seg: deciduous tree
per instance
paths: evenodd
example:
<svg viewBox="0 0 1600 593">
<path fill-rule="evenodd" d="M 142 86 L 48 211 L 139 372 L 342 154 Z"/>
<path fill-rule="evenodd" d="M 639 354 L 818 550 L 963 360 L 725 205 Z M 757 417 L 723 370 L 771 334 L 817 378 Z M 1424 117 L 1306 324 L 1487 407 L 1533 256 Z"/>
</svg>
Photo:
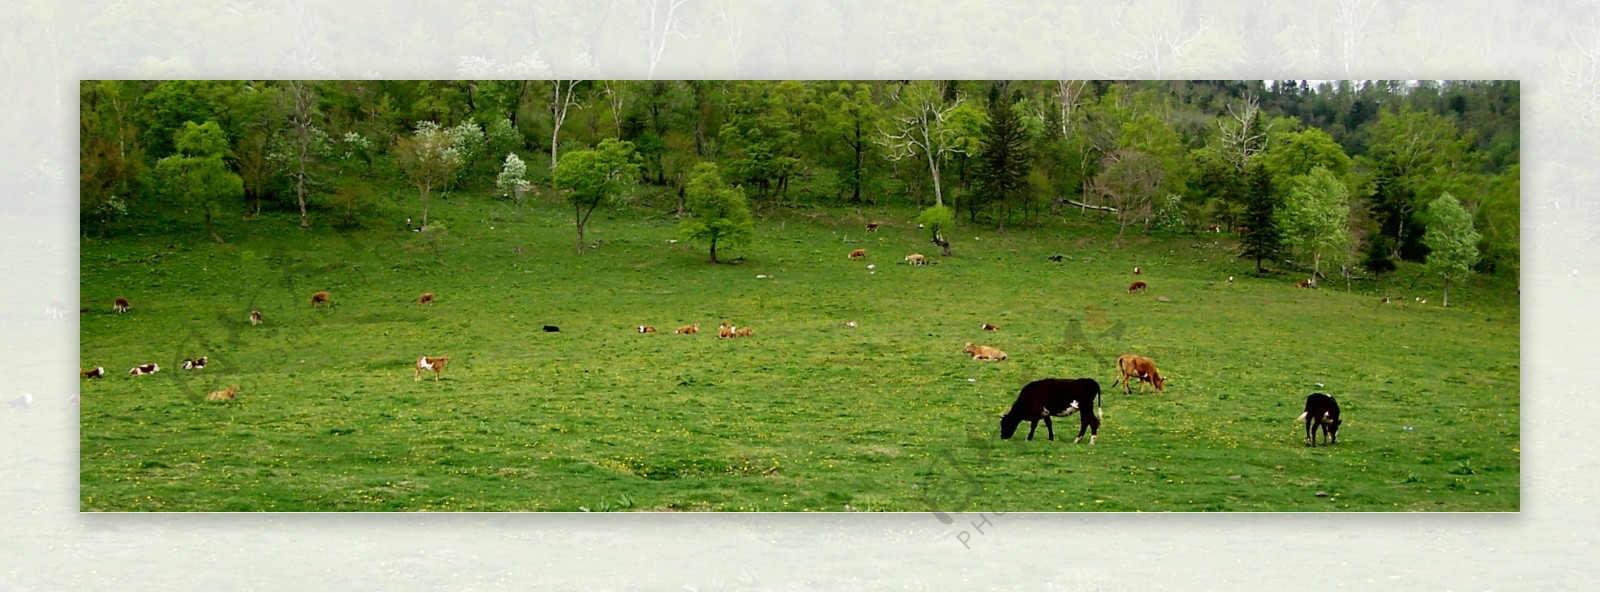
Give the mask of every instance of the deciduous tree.
<svg viewBox="0 0 1600 593">
<path fill-rule="evenodd" d="M 161 159 L 157 164 L 156 171 L 169 194 L 178 196 L 185 203 L 197 206 L 203 211 L 207 233 L 218 243 L 224 242 L 213 226 L 213 211 L 222 200 L 240 198 L 243 194 L 243 183 L 239 176 L 229 170 L 224 160 L 228 153 L 228 145 L 225 134 L 214 121 L 201 124 L 187 121 L 176 134 L 174 144 L 177 154 Z"/>
<path fill-rule="evenodd" d="M 1285 243 L 1312 259 L 1312 284 L 1317 285 L 1322 259 L 1348 238 L 1346 227 L 1349 218 L 1348 191 L 1336 175 L 1324 167 L 1318 166 L 1309 173 L 1292 179 L 1282 208 L 1278 213 L 1278 225 L 1283 231 Z"/>
<path fill-rule="evenodd" d="M 463 164 L 464 160 L 450 135 L 435 122 L 425 121 L 418 124 L 418 128 L 413 134 L 400 139 L 395 148 L 396 159 L 401 168 L 412 182 L 419 189 L 422 208 L 422 227 L 427 228 L 430 196 L 433 189 L 443 187 Z"/>
<path fill-rule="evenodd" d="M 583 253 L 585 227 L 590 216 L 597 207 L 622 191 L 634 182 L 638 172 L 637 155 L 631 142 L 606 138 L 596 148 L 572 152 L 562 159 L 554 172 L 553 181 L 557 187 L 569 190 L 567 201 L 574 207 L 577 236 L 577 253 Z"/>
<path fill-rule="evenodd" d="M 736 247 L 748 243 L 754 237 L 754 223 L 742 187 L 731 186 L 724 180 L 719 169 L 714 163 L 703 162 L 696 165 L 686 188 L 686 199 L 690 217 L 680 222 L 680 234 L 686 241 L 708 244 L 711 263 L 718 263 L 717 254 L 718 247 Z"/>
<path fill-rule="evenodd" d="M 1477 246 L 1481 236 L 1473 227 L 1471 217 L 1452 194 L 1444 193 L 1429 204 L 1426 212 L 1428 228 L 1424 235 L 1424 241 L 1430 249 L 1425 265 L 1429 272 L 1443 278 L 1443 306 L 1449 306 L 1449 288 L 1452 280 L 1462 281 L 1471 275 L 1471 266 L 1477 262 L 1479 255 Z"/>
</svg>

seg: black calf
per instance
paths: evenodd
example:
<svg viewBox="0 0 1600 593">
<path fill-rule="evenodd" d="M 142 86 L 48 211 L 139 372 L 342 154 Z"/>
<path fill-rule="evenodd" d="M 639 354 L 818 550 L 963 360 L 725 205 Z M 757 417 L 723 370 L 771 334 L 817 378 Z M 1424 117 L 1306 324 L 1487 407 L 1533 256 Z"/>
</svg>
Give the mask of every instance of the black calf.
<svg viewBox="0 0 1600 593">
<path fill-rule="evenodd" d="M 1307 398 L 1303 414 L 1297 420 L 1305 420 L 1306 445 L 1315 446 L 1315 435 L 1317 428 L 1321 427 L 1324 438 L 1324 444 L 1336 444 L 1338 428 L 1342 422 L 1340 418 L 1340 409 L 1335 399 L 1330 395 L 1323 393 L 1312 393 Z"/>
<path fill-rule="evenodd" d="M 1010 439 L 1014 434 L 1019 424 L 1024 421 L 1031 422 L 1027 439 L 1031 441 L 1040 419 L 1044 420 L 1050 440 L 1054 439 L 1051 416 L 1067 416 L 1081 412 L 1079 433 L 1074 442 L 1078 443 L 1086 430 L 1091 433 L 1091 444 L 1095 444 L 1100 423 L 1095 407 L 1100 395 L 1100 385 L 1092 378 L 1068 379 L 1052 379 L 1035 380 L 1024 387 L 1010 410 L 1001 417 L 1001 439 Z"/>
</svg>

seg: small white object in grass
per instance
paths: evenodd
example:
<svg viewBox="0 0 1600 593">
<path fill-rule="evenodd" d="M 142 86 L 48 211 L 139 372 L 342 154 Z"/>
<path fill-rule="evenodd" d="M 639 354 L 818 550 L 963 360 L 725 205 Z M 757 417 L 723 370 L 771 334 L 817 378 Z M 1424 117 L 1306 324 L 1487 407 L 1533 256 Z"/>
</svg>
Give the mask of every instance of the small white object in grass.
<svg viewBox="0 0 1600 593">
<path fill-rule="evenodd" d="M 847 326 L 853 328 L 857 327 L 857 325 L 856 321 L 852 320 L 847 322 Z"/>
<path fill-rule="evenodd" d="M 1318 382 L 1313 384 L 1319 388 L 1323 388 L 1326 386 L 1322 383 Z"/>
<path fill-rule="evenodd" d="M 975 383 L 975 378 L 969 378 L 967 379 L 969 383 Z"/>
<path fill-rule="evenodd" d="M 875 264 L 869 264 L 867 267 L 867 269 L 871 270 L 875 269 Z"/>
<path fill-rule="evenodd" d="M 670 244 L 674 244 L 678 242 L 678 240 L 674 239 L 669 239 L 668 242 Z"/>
<path fill-rule="evenodd" d="M 763 274 L 759 274 L 755 277 L 758 279 L 764 279 L 768 278 L 768 276 Z"/>
</svg>

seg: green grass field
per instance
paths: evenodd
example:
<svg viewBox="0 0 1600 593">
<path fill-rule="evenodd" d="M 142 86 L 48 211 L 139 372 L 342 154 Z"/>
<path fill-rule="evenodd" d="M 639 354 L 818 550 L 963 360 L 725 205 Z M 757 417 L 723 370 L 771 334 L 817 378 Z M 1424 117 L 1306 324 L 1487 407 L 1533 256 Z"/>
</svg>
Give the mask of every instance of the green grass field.
<svg viewBox="0 0 1600 593">
<path fill-rule="evenodd" d="M 1452 290 L 1452 307 L 1438 307 L 1438 285 L 1409 267 L 1382 281 L 1297 290 L 1290 275 L 1255 278 L 1226 235 L 1136 237 L 1113 249 L 1111 225 L 1077 218 L 996 234 L 992 227 L 957 227 L 952 257 L 942 258 L 905 211 L 868 211 L 890 226 L 865 235 L 855 211 L 783 209 L 759 219 L 756 245 L 722 253 L 743 263 L 712 265 L 703 248 L 676 243 L 676 220 L 642 208 L 595 213 L 587 237 L 599 245 L 578 256 L 568 208 L 545 202 L 516 215 L 501 203 L 459 197 L 435 202 L 433 217 L 449 230 L 434 240 L 387 224 L 354 233 L 301 232 L 290 217 L 221 221 L 228 245 L 211 243 L 192 225 L 82 244 L 81 364 L 106 367 L 108 378 L 82 384 L 80 500 L 85 511 L 676 510 L 757 511 L 1516 511 L 1519 507 L 1519 315 L 1516 291 L 1480 283 Z M 999 440 L 998 421 L 1027 381 L 1082 376 L 1101 381 L 1106 416 L 1097 445 L 1072 445 L 1077 419 L 1057 421 L 1057 441 Z M 1337 446 L 1306 448 L 1296 417 L 1307 393 L 1334 393 L 1346 416 Z M 1165 394 L 1113 391 L 1113 359 L 1124 351 L 1152 356 L 1168 379 Z M 412 364 L 420 354 L 453 358 L 441 381 L 413 381 Z M 961 353 L 968 340 L 1000 347 L 1011 359 L 985 364 Z M 716 339 L 721 319 L 755 330 L 751 339 Z M 1134 265 L 1143 266 L 1149 294 L 1126 294 Z M 234 403 L 205 402 L 207 392 L 239 384 Z M 204 371 L 182 372 L 179 361 L 206 354 L 212 362 Z M 155 376 L 129 378 L 127 369 L 151 361 L 163 367 Z M 914 250 L 937 264 L 915 269 L 898 261 Z M 313 310 L 308 296 L 330 290 L 335 307 Z M 131 314 L 110 313 L 116 295 L 133 301 Z M 698 335 L 672 335 L 671 328 L 699 322 Z M 439 295 L 431 308 L 413 303 L 424 290 Z M 865 262 L 845 259 L 854 248 L 869 249 Z M 265 325 L 248 324 L 251 309 L 263 311 Z M 655 325 L 663 333 L 640 336 L 639 324 Z"/>
</svg>

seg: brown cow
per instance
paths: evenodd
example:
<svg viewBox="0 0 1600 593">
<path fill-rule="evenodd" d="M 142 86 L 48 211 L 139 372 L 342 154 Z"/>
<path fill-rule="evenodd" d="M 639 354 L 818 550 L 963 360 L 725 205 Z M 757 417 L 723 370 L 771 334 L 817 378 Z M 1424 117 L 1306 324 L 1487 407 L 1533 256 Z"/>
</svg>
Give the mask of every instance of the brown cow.
<svg viewBox="0 0 1600 593">
<path fill-rule="evenodd" d="M 1147 291 L 1148 286 L 1146 282 L 1142 281 L 1135 281 L 1129 285 L 1128 292 L 1130 293 Z"/>
<path fill-rule="evenodd" d="M 1158 392 L 1164 392 L 1164 379 L 1157 370 L 1152 359 L 1134 354 L 1124 354 L 1117 359 L 1119 378 L 1113 381 L 1113 388 L 1119 380 L 1124 383 L 1125 393 L 1131 393 L 1131 380 L 1135 378 L 1141 380 L 1141 393 L 1145 393 L 1145 383 L 1153 384 Z"/>
<path fill-rule="evenodd" d="M 677 334 L 694 334 L 698 332 L 698 324 L 693 324 L 678 328 L 675 332 Z"/>
<path fill-rule="evenodd" d="M 1308 279 L 1301 281 L 1297 282 L 1296 286 L 1300 288 L 1312 288 L 1312 280 L 1308 278 Z"/>
<path fill-rule="evenodd" d="M 754 331 L 749 328 L 742 328 L 740 329 L 735 329 L 733 332 L 733 337 L 751 337 Z"/>
<path fill-rule="evenodd" d="M 855 249 L 848 254 L 848 259 L 852 260 L 865 258 L 867 254 L 866 249 Z"/>
<path fill-rule="evenodd" d="M 650 333 L 657 333 L 657 329 L 655 327 L 647 325 L 641 325 L 637 327 L 637 332 L 643 334 Z"/>
<path fill-rule="evenodd" d="M 227 389 L 210 393 L 207 397 L 207 401 L 230 401 L 234 400 L 239 389 L 238 385 L 230 385 Z"/>
<path fill-rule="evenodd" d="M 998 331 L 1000 328 L 997 326 L 988 323 L 984 323 L 982 326 L 982 330 L 987 331 Z"/>
<path fill-rule="evenodd" d="M 1133 270 L 1133 274 L 1136 275 L 1142 275 L 1142 271 L 1140 267 L 1139 266 L 1135 266 Z"/>
<path fill-rule="evenodd" d="M 734 329 L 732 325 L 725 321 L 719 324 L 718 334 L 718 338 L 729 338 L 734 337 Z"/>
<path fill-rule="evenodd" d="M 417 302 L 420 305 L 431 305 L 435 299 L 435 295 L 430 292 L 424 292 L 418 297 Z"/>
<path fill-rule="evenodd" d="M 125 297 L 117 297 L 114 301 L 113 309 L 115 313 L 126 313 L 131 307 L 130 302 Z"/>
<path fill-rule="evenodd" d="M 446 356 L 440 357 L 433 357 L 421 356 L 416 363 L 415 368 L 415 381 L 419 381 L 423 371 L 430 370 L 435 374 L 436 383 L 438 382 L 440 373 L 449 361 L 450 357 Z"/>
<path fill-rule="evenodd" d="M 324 291 L 320 291 L 312 294 L 311 303 L 312 307 L 326 306 L 330 304 L 330 296 L 328 292 Z"/>
<path fill-rule="evenodd" d="M 876 232 L 880 225 L 880 222 L 869 222 L 866 226 L 866 232 Z"/>
<path fill-rule="evenodd" d="M 913 253 L 906 256 L 904 260 L 908 262 L 912 265 L 927 265 L 926 257 L 919 253 Z"/>
<path fill-rule="evenodd" d="M 963 352 L 972 355 L 973 359 L 978 360 L 1002 361 L 1007 359 L 1006 353 L 994 347 L 978 345 L 969 342 L 963 347 Z"/>
<path fill-rule="evenodd" d="M 96 367 L 92 369 L 80 371 L 80 378 L 93 379 L 103 378 L 105 374 L 104 367 Z"/>
</svg>

